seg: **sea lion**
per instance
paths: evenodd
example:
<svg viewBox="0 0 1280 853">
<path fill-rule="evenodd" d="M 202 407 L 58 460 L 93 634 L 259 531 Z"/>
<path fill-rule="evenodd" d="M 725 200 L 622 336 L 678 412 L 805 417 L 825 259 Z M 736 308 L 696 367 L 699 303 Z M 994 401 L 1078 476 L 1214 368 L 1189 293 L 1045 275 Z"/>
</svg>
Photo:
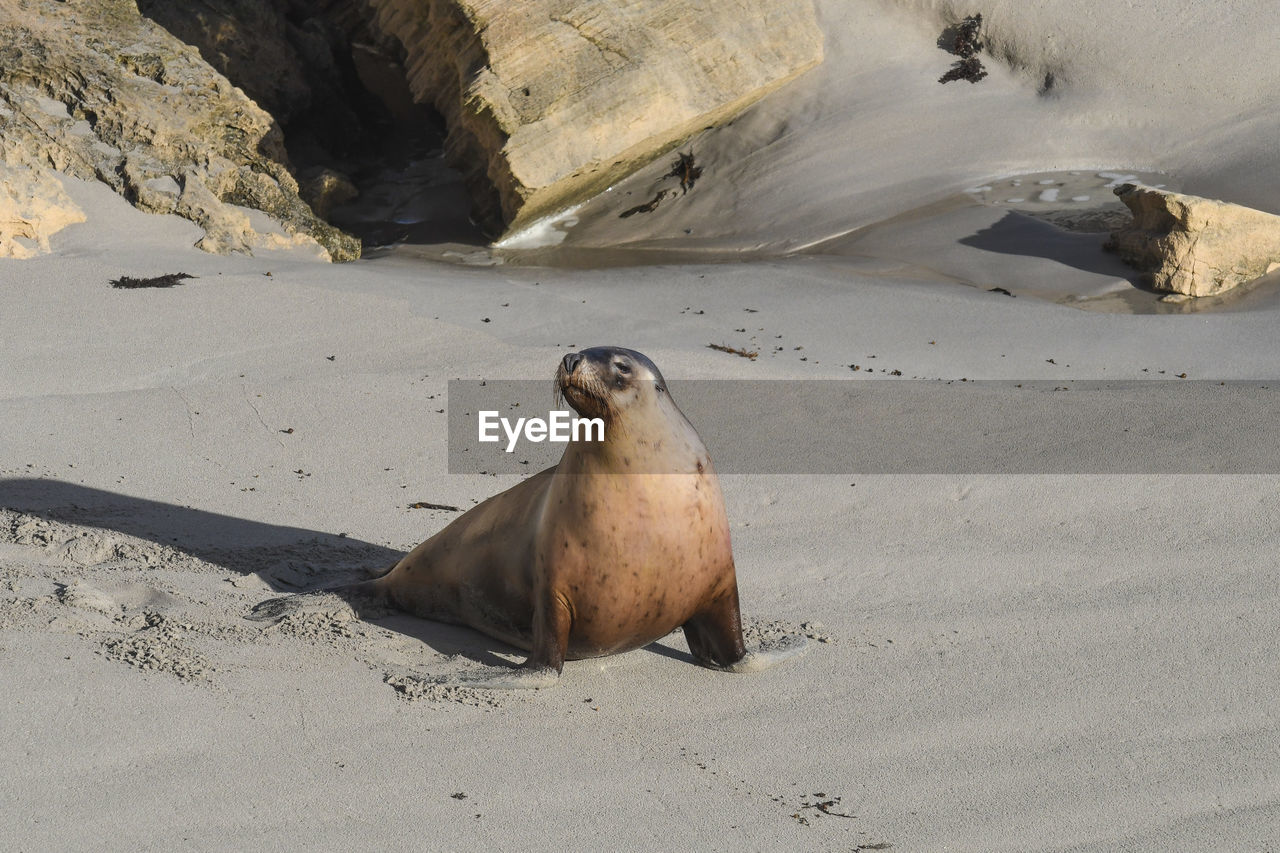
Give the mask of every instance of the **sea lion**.
<svg viewBox="0 0 1280 853">
<path fill-rule="evenodd" d="M 341 591 L 348 600 L 370 597 L 430 620 L 463 624 L 529 652 L 522 678 L 490 671 L 474 681 L 484 686 L 518 687 L 554 684 L 566 660 L 595 657 L 640 648 L 682 627 L 695 661 L 708 667 L 738 670 L 762 668 L 797 651 L 798 647 L 748 656 L 744 642 L 728 521 L 717 477 L 702 440 L 671 398 L 664 378 L 651 360 L 637 351 L 615 347 L 594 347 L 564 356 L 555 376 L 557 394 L 582 416 L 604 420 L 604 440 L 570 440 L 559 463 L 474 507 L 406 555 L 384 576 Z M 258 604 L 251 618 L 273 618 L 294 607 L 298 596 Z"/>
</svg>

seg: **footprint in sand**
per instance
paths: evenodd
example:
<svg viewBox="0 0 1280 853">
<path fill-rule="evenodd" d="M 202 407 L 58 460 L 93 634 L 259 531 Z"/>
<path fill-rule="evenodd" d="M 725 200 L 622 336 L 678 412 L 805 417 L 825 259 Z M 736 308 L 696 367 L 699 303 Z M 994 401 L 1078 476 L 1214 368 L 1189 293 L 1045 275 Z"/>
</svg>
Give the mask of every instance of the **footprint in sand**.
<svg viewBox="0 0 1280 853">
<path fill-rule="evenodd" d="M 68 583 L 58 583 L 53 598 L 65 612 L 54 617 L 52 625 L 62 625 L 80 635 L 98 641 L 100 653 L 109 659 L 146 671 L 166 672 L 185 681 L 208 682 L 217 669 L 206 656 L 191 647 L 190 638 L 202 632 L 197 626 L 172 614 L 181 602 L 175 596 L 140 583 L 124 582 L 98 586 L 78 579 Z"/>
<path fill-rule="evenodd" d="M 104 640 L 102 650 L 106 657 L 145 671 L 166 672 L 185 681 L 209 682 L 217 668 L 206 657 L 189 646 L 187 638 L 195 629 L 194 625 L 155 611 L 147 611 L 128 620 L 125 626 L 129 632 Z"/>
<path fill-rule="evenodd" d="M 114 617 L 122 617 L 130 613 L 146 609 L 162 610 L 174 607 L 179 603 L 178 597 L 140 583 L 124 582 L 95 586 L 81 580 L 74 580 L 66 584 L 57 584 L 56 599 L 62 604 L 68 607 L 97 612 Z"/>
</svg>

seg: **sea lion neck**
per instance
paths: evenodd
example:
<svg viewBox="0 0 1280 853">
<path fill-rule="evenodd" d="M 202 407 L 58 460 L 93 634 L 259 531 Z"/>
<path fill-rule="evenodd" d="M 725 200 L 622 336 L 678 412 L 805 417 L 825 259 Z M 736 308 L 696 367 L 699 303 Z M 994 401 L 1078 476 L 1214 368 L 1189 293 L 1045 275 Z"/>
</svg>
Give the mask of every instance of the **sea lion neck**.
<svg viewBox="0 0 1280 853">
<path fill-rule="evenodd" d="M 701 473 L 709 464 L 706 450 L 693 427 L 666 394 L 662 392 L 643 405 L 632 406 L 605 421 L 604 441 L 577 440 L 569 443 L 560 464 L 561 470 L 567 473 Z"/>
</svg>

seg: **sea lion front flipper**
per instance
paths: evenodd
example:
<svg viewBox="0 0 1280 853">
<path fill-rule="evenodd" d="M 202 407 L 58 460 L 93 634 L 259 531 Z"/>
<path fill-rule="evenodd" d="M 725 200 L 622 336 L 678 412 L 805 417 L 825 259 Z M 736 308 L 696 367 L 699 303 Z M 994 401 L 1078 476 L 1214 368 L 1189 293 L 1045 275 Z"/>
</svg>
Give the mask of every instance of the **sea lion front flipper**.
<svg viewBox="0 0 1280 853">
<path fill-rule="evenodd" d="M 737 592 L 735 585 L 730 591 L 711 603 L 682 626 L 692 655 L 699 664 L 713 668 L 727 668 L 743 659 L 746 649 L 743 638 Z"/>
<path fill-rule="evenodd" d="M 545 584 L 545 590 L 537 596 L 532 623 L 532 646 L 529 657 L 522 667 L 534 671 L 549 669 L 558 675 L 562 672 L 567 651 L 572 618 L 572 613 L 566 598 L 550 588 L 550 584 Z"/>
</svg>

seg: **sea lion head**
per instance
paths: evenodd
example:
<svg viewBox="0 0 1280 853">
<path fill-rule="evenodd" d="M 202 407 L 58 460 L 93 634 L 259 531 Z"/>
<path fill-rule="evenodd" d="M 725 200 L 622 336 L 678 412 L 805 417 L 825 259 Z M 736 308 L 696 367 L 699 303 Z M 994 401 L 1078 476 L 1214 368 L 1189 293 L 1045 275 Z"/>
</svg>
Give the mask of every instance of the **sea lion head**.
<svg viewBox="0 0 1280 853">
<path fill-rule="evenodd" d="M 647 356 L 633 350 L 617 347 L 592 347 L 565 356 L 558 367 L 555 379 L 557 394 L 580 414 L 590 418 L 599 417 L 608 422 L 618 420 L 626 410 L 640 404 L 652 403 L 654 398 L 666 394 L 666 382 L 657 367 Z"/>
<path fill-rule="evenodd" d="M 560 465 L 567 471 L 577 471 L 576 464 L 589 457 L 603 465 L 602 471 L 617 473 L 674 473 L 703 475 L 710 471 L 710 459 L 695 429 L 672 400 L 665 379 L 654 363 L 640 352 L 618 347 L 592 347 L 563 357 L 556 374 L 556 395 L 569 403 L 582 417 L 603 419 L 605 427 L 603 441 L 570 442 Z"/>
</svg>

